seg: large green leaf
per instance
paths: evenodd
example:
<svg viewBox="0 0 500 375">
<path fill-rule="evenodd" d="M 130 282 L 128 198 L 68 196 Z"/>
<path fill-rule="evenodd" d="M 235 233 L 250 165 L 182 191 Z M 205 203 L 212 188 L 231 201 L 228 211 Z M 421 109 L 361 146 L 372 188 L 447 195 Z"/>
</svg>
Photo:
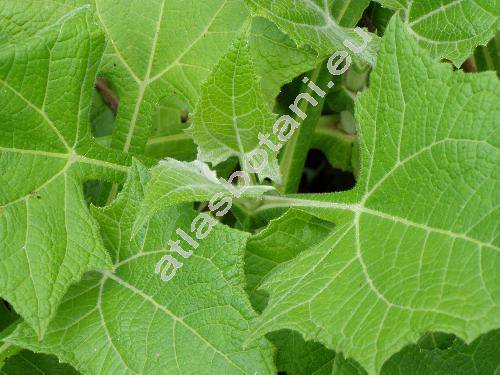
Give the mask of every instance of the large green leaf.
<svg viewBox="0 0 500 375">
<path fill-rule="evenodd" d="M 215 64 L 230 45 L 248 15 L 246 8 L 241 0 L 219 0 L 195 1 L 177 0 L 173 1 L 161 0 L 149 1 L 145 4 L 137 1 L 117 2 L 113 0 L 95 0 L 96 15 L 105 28 L 109 42 L 105 55 L 101 73 L 109 78 L 115 85 L 120 101 L 112 144 L 126 151 L 142 152 L 149 136 L 152 115 L 160 99 L 175 94 L 187 102 L 192 110 L 198 99 L 201 84 L 207 77 Z"/>
<path fill-rule="evenodd" d="M 469 342 L 484 332 L 500 326 L 500 277 L 497 271 L 500 266 L 498 226 L 497 221 L 500 198 L 497 187 L 500 170 L 498 117 L 499 113 L 500 86 L 494 73 L 471 75 L 451 71 L 448 66 L 436 63 L 413 39 L 396 15 L 389 25 L 381 47 L 378 64 L 372 75 L 370 89 L 362 95 L 357 104 L 357 117 L 360 125 L 361 175 L 356 188 L 352 192 L 297 198 L 268 198 L 268 208 L 291 205 L 307 208 L 317 216 L 334 221 L 337 225 L 330 235 L 318 239 L 314 247 L 301 253 L 297 258 L 278 267 L 262 285 L 270 295 L 269 305 L 255 323 L 252 338 L 274 330 L 289 328 L 302 332 L 307 339 L 314 339 L 360 362 L 370 374 L 377 372 L 387 358 L 428 331 L 444 331 L 456 334 Z"/>
<path fill-rule="evenodd" d="M 125 173 L 127 160 L 123 155 L 100 147 L 91 139 L 88 123 L 88 111 L 96 69 L 100 60 L 104 39 L 91 19 L 88 9 L 84 7 L 70 13 L 54 26 L 24 42 L 3 47 L 0 52 L 0 167 L 2 171 L 0 195 L 1 214 L 0 221 L 0 294 L 10 302 L 18 313 L 42 335 L 68 286 L 78 280 L 86 270 L 110 268 L 111 263 L 100 238 L 97 224 L 88 211 L 83 197 L 81 183 L 88 178 L 119 180 Z"/>
<path fill-rule="evenodd" d="M 38 340 L 33 330 L 24 323 L 6 340 L 33 350 L 53 354 L 85 373 L 100 374 L 113 373 L 182 374 L 205 373 L 273 374 L 271 345 L 264 339 L 243 349 L 243 340 L 249 333 L 249 322 L 255 316 L 243 288 L 243 253 L 247 238 L 247 234 L 217 224 L 196 249 L 188 248 L 186 241 L 179 244 L 186 251 L 193 250 L 191 257 L 185 259 L 170 248 L 169 239 L 174 240 L 176 226 L 188 232 L 196 212 L 185 206 L 172 207 L 157 214 L 140 233 L 131 239 L 132 229 L 143 195 L 144 187 L 148 177 L 145 168 L 135 163 L 124 189 L 112 205 L 102 209 L 93 209 L 93 214 L 99 223 L 106 247 L 111 251 L 115 270 L 89 274 L 82 281 L 70 289 L 42 341 Z M 170 281 L 164 283 L 155 271 L 158 261 L 168 253 L 184 264 Z"/>
<path fill-rule="evenodd" d="M 307 45 L 312 47 L 323 58 L 338 50 L 345 49 L 345 42 L 351 42 L 360 47 L 365 44 L 360 35 L 352 29 L 343 27 L 337 20 L 342 19 L 347 9 L 349 9 L 349 16 L 344 22 L 349 22 L 357 17 L 358 19 L 368 4 L 366 0 L 346 0 L 337 5 L 333 0 L 246 0 L 254 15 L 261 16 L 272 21 L 295 41 L 299 47 Z M 366 46 L 359 54 L 359 59 L 373 66 L 376 62 L 376 51 L 378 38 L 371 34 Z"/>
<path fill-rule="evenodd" d="M 500 8 L 497 0 L 477 0 L 473 1 L 461 0 L 418 1 L 408 0 L 376 0 L 385 6 L 397 10 L 403 10 L 406 28 L 413 38 L 430 51 L 434 56 L 447 58 L 459 67 L 465 59 L 470 56 L 478 45 L 486 45 L 500 26 Z"/>
</svg>

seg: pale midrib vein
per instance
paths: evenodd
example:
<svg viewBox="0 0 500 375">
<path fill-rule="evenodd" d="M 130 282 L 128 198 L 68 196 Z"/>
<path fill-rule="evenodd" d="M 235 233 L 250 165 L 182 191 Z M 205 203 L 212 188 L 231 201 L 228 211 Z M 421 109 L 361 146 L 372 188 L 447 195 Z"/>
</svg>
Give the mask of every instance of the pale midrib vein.
<svg viewBox="0 0 500 375">
<path fill-rule="evenodd" d="M 449 236 L 449 237 L 461 239 L 465 241 L 473 243 L 479 246 L 490 248 L 494 250 L 500 251 L 500 249 L 493 244 L 484 242 L 470 237 L 463 233 L 459 233 L 444 229 L 438 228 L 415 222 L 411 220 L 385 213 L 384 212 L 368 208 L 360 204 L 344 204 L 332 202 L 326 202 L 302 199 L 298 199 L 283 197 L 278 197 L 264 196 L 262 200 L 275 203 L 265 203 L 254 211 L 257 212 L 269 209 L 276 208 L 303 207 L 340 209 L 339 210 L 351 211 L 355 214 L 367 214 L 395 222 L 403 224 L 424 230 L 428 232 L 433 232 Z"/>
<path fill-rule="evenodd" d="M 106 161 L 87 157 L 76 154 L 72 149 L 70 153 L 62 153 L 43 151 L 22 149 L 16 148 L 0 147 L 0 152 L 13 153 L 24 154 L 29 155 L 63 159 L 67 159 L 70 164 L 77 162 L 98 166 L 107 168 L 126 173 L 128 172 L 129 167 L 111 162 Z"/>
<path fill-rule="evenodd" d="M 238 127 L 238 116 L 236 112 L 235 93 L 235 85 L 236 73 L 238 65 L 239 58 L 242 46 L 238 49 L 234 63 L 232 79 L 231 90 L 232 95 L 231 96 L 232 120 L 233 129 L 235 133 L 238 146 L 240 154 L 240 162 L 242 167 L 245 167 L 243 162 L 245 153 L 244 147 L 242 143 Z"/>
<path fill-rule="evenodd" d="M 487 243 L 470 237 L 462 233 L 459 233 L 444 229 L 433 227 L 423 224 L 412 221 L 401 217 L 395 216 L 376 210 L 370 209 L 365 207 L 360 210 L 364 213 L 382 218 L 390 221 L 399 223 L 421 229 L 427 232 L 433 232 L 445 235 L 450 237 L 455 238 L 461 239 L 465 241 L 475 243 L 477 246 L 490 248 L 494 250 L 500 251 L 500 248 L 497 247 L 490 243 Z"/>
<path fill-rule="evenodd" d="M 158 38 L 163 17 L 166 0 L 163 0 L 161 4 L 157 23 L 151 49 L 145 77 L 139 87 L 139 92 L 132 117 L 123 149 L 124 152 L 128 152 L 131 144 L 137 121 L 138 116 L 145 92 L 149 84 L 150 76 L 157 46 Z"/>
<path fill-rule="evenodd" d="M 140 296 L 144 299 L 149 302 L 158 309 L 162 311 L 170 317 L 176 322 L 178 322 L 187 329 L 191 332 L 197 337 L 204 342 L 218 354 L 225 358 L 229 362 L 239 369 L 245 374 L 245 370 L 243 369 L 236 363 L 224 353 L 214 346 L 202 336 L 193 328 L 189 325 L 181 318 L 176 315 L 171 311 L 167 308 L 159 303 L 150 296 L 141 290 L 130 284 L 121 278 L 108 271 L 103 271 L 102 273 L 105 278 L 111 279 L 117 283 L 121 286 Z"/>
<path fill-rule="evenodd" d="M 174 67 L 180 64 L 183 57 L 191 50 L 193 46 L 197 44 L 209 30 L 220 13 L 227 3 L 227 0 L 225 0 L 217 10 L 212 18 L 207 25 L 202 31 L 184 50 L 174 61 L 156 75 L 149 79 L 149 83 L 151 83 L 162 77 L 166 73 Z"/>
<path fill-rule="evenodd" d="M 124 173 L 128 173 L 128 167 L 113 163 L 76 155 L 72 149 L 70 154 L 54 153 L 42 151 L 0 147 L 0 152 L 6 152 L 23 154 L 56 158 L 61 159 L 66 159 L 66 163 L 62 169 L 49 178 L 39 186 L 34 188 L 33 191 L 39 191 L 48 186 L 59 177 L 67 172 L 72 165 L 78 162 L 91 165 L 112 169 Z M 32 195 L 27 194 L 0 206 L 0 208 L 4 209 L 27 199 Z"/>
</svg>

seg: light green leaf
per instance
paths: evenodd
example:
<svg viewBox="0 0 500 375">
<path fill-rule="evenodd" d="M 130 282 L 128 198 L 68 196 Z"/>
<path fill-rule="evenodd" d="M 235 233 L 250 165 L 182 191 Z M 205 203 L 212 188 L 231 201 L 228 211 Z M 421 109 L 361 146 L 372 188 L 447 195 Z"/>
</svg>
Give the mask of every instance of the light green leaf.
<svg viewBox="0 0 500 375">
<path fill-rule="evenodd" d="M 291 208 L 286 214 L 271 222 L 267 228 L 250 238 L 248 242 L 245 254 L 245 266 L 246 288 L 253 306 L 258 311 L 262 311 L 267 303 L 267 295 L 258 289 L 259 285 L 273 270 L 278 265 L 294 259 L 301 251 L 311 246 L 318 237 L 326 236 L 334 227 L 333 223 L 321 220 L 302 211 Z M 277 370 L 293 375 L 304 374 L 320 374 L 331 375 L 333 360 L 335 356 L 334 352 L 326 349 L 323 345 L 315 342 L 306 342 L 299 333 L 288 330 L 269 333 L 267 337 L 277 348 L 276 361 Z"/>
<path fill-rule="evenodd" d="M 259 198 L 266 192 L 274 190 L 272 186 L 253 186 L 249 185 L 245 188 L 241 186 L 236 186 L 223 179 L 219 179 L 214 171 L 210 170 L 208 165 L 200 161 L 184 162 L 169 158 L 162 161 L 156 166 L 151 169 L 151 179 L 147 186 L 142 207 L 135 225 L 134 233 L 141 228 L 155 213 L 164 208 L 184 203 L 212 201 L 213 197 L 217 195 L 217 199 L 213 201 L 214 205 L 223 198 L 228 197 L 232 199 L 235 195 L 241 195 L 237 198 Z M 223 205 L 223 211 L 227 205 Z"/>
<path fill-rule="evenodd" d="M 247 238 L 245 234 L 218 223 L 196 249 L 189 248 L 185 241 L 179 244 L 186 251 L 192 250 L 194 254 L 185 259 L 171 249 L 167 241 L 176 239 L 175 229 L 180 228 L 189 233 L 191 223 L 197 212 L 185 206 L 172 207 L 157 214 L 138 235 L 131 240 L 132 225 L 137 215 L 148 176 L 144 167 L 135 163 L 124 189 L 112 205 L 103 209 L 93 209 L 93 213 L 100 225 L 105 244 L 112 253 L 114 272 L 93 273 L 70 289 L 42 341 L 38 340 L 32 329 L 26 324 L 21 325 L 7 340 L 33 350 L 56 355 L 63 361 L 71 364 L 84 373 L 97 374 L 114 374 L 143 373 L 147 374 L 240 373 L 273 374 L 271 345 L 265 340 L 259 340 L 256 344 L 243 348 L 244 337 L 249 334 L 249 322 L 255 316 L 243 289 L 243 253 Z M 158 261 L 168 253 L 184 264 L 170 281 L 164 283 L 155 272 Z"/>
<path fill-rule="evenodd" d="M 116 87 L 120 102 L 112 145 L 125 151 L 142 152 L 150 134 L 150 126 L 154 109 L 161 98 L 176 95 L 186 101 L 192 110 L 198 99 L 201 83 L 206 79 L 213 67 L 229 46 L 249 14 L 241 0 L 174 1 L 160 0 L 148 1 L 147 6 L 142 2 L 118 2 L 110 0 L 95 0 L 96 15 L 105 28 L 109 42 L 101 72 L 112 81 Z"/>
<path fill-rule="evenodd" d="M 456 334 L 469 342 L 483 333 L 500 326 L 500 247 L 497 221 L 500 199 L 497 186 L 500 171 L 499 138 L 498 128 L 500 89 L 495 73 L 471 74 L 451 71 L 447 65 L 437 63 L 415 43 L 398 17 L 393 17 L 382 44 L 377 67 L 372 74 L 370 87 L 357 102 L 357 120 L 360 125 L 361 173 L 356 189 L 347 193 L 297 198 L 268 198 L 270 208 L 290 205 L 307 208 L 316 215 L 334 221 L 337 225 L 330 236 L 318 239 L 314 247 L 301 253 L 297 258 L 278 267 L 262 286 L 270 295 L 269 305 L 255 323 L 252 338 L 274 330 L 294 329 L 359 362 L 370 373 L 378 372 L 387 358 L 428 331 L 444 331 Z"/>
<path fill-rule="evenodd" d="M 252 22 L 251 32 L 249 36 L 249 44 L 257 75 L 261 78 L 262 94 L 265 100 L 272 108 L 277 97 L 283 85 L 290 82 L 299 75 L 312 69 L 316 66 L 321 63 L 321 60 L 313 50 L 309 48 L 298 48 L 295 43 L 287 35 L 280 31 L 276 25 L 268 20 L 261 17 L 255 17 Z"/>
<path fill-rule="evenodd" d="M 52 0 L 48 1 L 42 0 L 26 0 L 22 2 L 15 0 L 3 0 L 0 4 L 0 45 L 5 44 L 15 44 L 26 40 L 38 34 L 43 34 L 47 29 L 60 22 L 77 9 L 85 5 L 89 5 L 89 0 Z"/>
<path fill-rule="evenodd" d="M 474 49 L 479 45 L 486 45 L 500 27 L 500 8 L 497 0 L 477 0 L 473 1 L 461 0 L 417 1 L 407 0 L 377 0 L 384 6 L 398 10 L 403 10 L 405 25 L 412 37 L 431 52 L 434 56 L 451 60 L 459 68 L 464 60 L 473 53 Z"/>
<path fill-rule="evenodd" d="M 87 8 L 83 7 L 69 14 L 53 27 L 25 42 L 0 48 L 0 167 L 2 171 L 0 195 L 1 214 L 0 219 L 0 294 L 11 303 L 17 312 L 42 335 L 67 288 L 88 270 L 109 268 L 111 264 L 98 233 L 97 224 L 88 211 L 83 197 L 81 184 L 85 179 L 95 178 L 119 181 L 127 171 L 127 159 L 124 155 L 98 146 L 91 138 L 88 123 L 88 110 L 97 66 L 100 60 L 104 39 L 91 19 Z"/>
<path fill-rule="evenodd" d="M 349 8 L 353 17 L 357 16 L 354 9 L 360 10 L 360 15 L 367 5 L 367 1 L 343 1 L 342 7 L 336 7 L 336 11 L 332 13 L 334 0 L 300 0 L 296 1 L 284 0 L 245 0 L 254 15 L 266 18 L 273 22 L 293 39 L 299 47 L 309 45 L 323 58 L 340 49 L 345 50 L 344 42 L 349 41 L 357 46 L 364 46 L 364 39 L 352 29 L 342 27 L 335 19 L 341 19 L 345 10 Z M 370 33 L 370 38 L 365 49 L 358 54 L 360 60 L 373 66 L 376 62 L 376 51 L 378 38 Z"/>
<path fill-rule="evenodd" d="M 286 214 L 275 220 L 272 220 L 266 229 L 251 237 L 248 242 L 245 257 L 246 288 L 252 303 L 257 311 L 262 311 L 265 307 L 267 303 L 267 297 L 265 293 L 258 289 L 263 280 L 269 275 L 276 266 L 291 260 L 304 250 L 312 246 L 315 240 L 319 237 L 325 237 L 335 228 L 333 223 L 321 220 L 309 214 L 297 209 L 289 209 Z"/>
<path fill-rule="evenodd" d="M 203 86 L 201 96 L 196 108 L 189 131 L 198 146 L 198 159 L 207 162 L 211 162 L 215 165 L 233 156 L 238 157 L 243 170 L 247 170 L 246 159 L 250 152 L 259 147 L 259 133 L 272 133 L 272 127 L 275 117 L 270 111 L 269 106 L 263 99 L 259 80 L 256 75 L 250 52 L 245 36 L 243 34 L 235 43 L 231 49 L 221 60 Z M 265 169 L 258 174 L 262 179 L 268 177 L 279 181 L 279 171 L 275 154 L 269 151 Z M 269 150 L 266 146 L 261 150 Z"/>
</svg>

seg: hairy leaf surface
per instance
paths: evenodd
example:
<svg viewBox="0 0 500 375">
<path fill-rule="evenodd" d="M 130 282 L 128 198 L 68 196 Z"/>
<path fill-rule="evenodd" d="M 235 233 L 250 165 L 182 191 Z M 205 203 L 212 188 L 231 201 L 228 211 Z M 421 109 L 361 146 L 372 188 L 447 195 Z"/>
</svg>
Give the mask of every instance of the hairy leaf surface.
<svg viewBox="0 0 500 375">
<path fill-rule="evenodd" d="M 148 1 L 147 6 L 142 2 L 117 2 L 109 0 L 95 0 L 95 10 L 106 31 L 109 42 L 105 55 L 102 73 L 115 83 L 120 100 L 120 106 L 115 126 L 113 145 L 126 151 L 141 152 L 145 146 L 150 133 L 151 116 L 161 98 L 175 94 L 187 102 L 193 110 L 199 96 L 201 83 L 207 78 L 214 65 L 229 47 L 249 14 L 241 0 L 173 1 L 161 0 Z"/>
<path fill-rule="evenodd" d="M 17 312 L 42 335 L 68 286 L 78 280 L 85 271 L 110 267 L 111 263 L 100 238 L 97 225 L 86 207 L 81 185 L 84 179 L 93 177 L 114 180 L 122 178 L 127 169 L 127 158 L 120 154 L 100 147 L 91 140 L 88 123 L 88 109 L 95 75 L 103 47 L 103 38 L 92 20 L 87 8 L 83 7 L 70 14 L 54 26 L 24 42 L 5 46 L 0 51 L 0 167 L 2 171 L 0 195 L 1 214 L 0 219 L 0 292 L 14 307 Z"/>
<path fill-rule="evenodd" d="M 157 214 L 138 235 L 131 239 L 132 229 L 143 195 L 144 187 L 148 178 L 146 169 L 138 164 L 134 164 L 124 190 L 112 205 L 102 209 L 93 209 L 93 214 L 99 223 L 106 247 L 112 252 L 115 271 L 89 274 L 68 292 L 47 332 L 44 340 L 39 341 L 31 328 L 24 323 L 7 340 L 35 351 L 51 353 L 85 373 L 99 374 L 104 373 L 190 374 L 195 373 L 246 373 L 272 374 L 273 370 L 271 346 L 264 339 L 243 349 L 243 338 L 249 334 L 249 322 L 255 315 L 242 288 L 243 278 L 242 257 L 248 235 L 218 224 L 187 260 L 170 250 L 168 243 L 177 226 L 189 233 L 191 222 L 197 213 L 185 206 L 174 206 Z M 185 263 L 172 280 L 165 284 L 155 272 L 156 262 L 166 254 L 172 254 Z M 181 246 L 188 252 L 187 244 L 183 242 Z"/>
<path fill-rule="evenodd" d="M 294 205 L 308 208 L 314 214 L 338 223 L 331 235 L 318 240 L 318 244 L 292 261 L 281 266 L 264 282 L 264 288 L 271 296 L 268 306 L 256 322 L 254 336 L 278 329 L 289 328 L 299 330 L 309 339 L 315 339 L 357 361 L 370 373 L 377 372 L 388 357 L 429 330 L 453 332 L 468 342 L 500 324 L 499 240 L 497 222 L 500 196 L 495 189 L 499 176 L 498 127 L 500 90 L 495 73 L 471 75 L 451 71 L 446 65 L 438 64 L 419 47 L 396 15 L 388 28 L 381 47 L 378 64 L 372 76 L 370 89 L 357 102 L 361 150 L 361 174 L 357 187 L 351 192 L 305 199 L 289 198 L 273 198 L 270 207 Z"/>
<path fill-rule="evenodd" d="M 259 146 L 259 133 L 268 134 L 272 132 L 272 127 L 275 117 L 263 99 L 259 80 L 256 75 L 248 44 L 243 34 L 235 43 L 229 52 L 223 57 L 202 87 L 202 92 L 193 117 L 193 123 L 189 131 L 198 146 L 198 159 L 212 163 L 216 165 L 232 156 L 238 157 L 242 170 L 247 170 L 246 158 L 253 150 Z M 269 151 L 264 170 L 259 173 L 260 178 L 268 177 L 279 181 L 279 173 L 276 156 L 273 152 Z M 262 150 L 270 150 L 263 146 Z"/>
<path fill-rule="evenodd" d="M 500 26 L 500 8 L 497 0 L 476 0 L 472 1 L 464 0 L 419 1 L 405 0 L 377 0 L 384 6 L 398 10 L 403 10 L 406 28 L 412 37 L 435 56 L 450 59 L 456 66 L 460 66 L 465 59 L 470 56 L 478 45 L 486 45 Z"/>
<path fill-rule="evenodd" d="M 197 160 L 192 162 L 181 162 L 174 159 L 164 159 L 156 166 L 151 169 L 151 178 L 147 186 L 141 209 L 136 222 L 134 232 L 140 228 L 148 219 L 161 209 L 183 203 L 212 201 L 213 197 L 217 195 L 217 199 L 213 203 L 219 202 L 222 198 L 235 196 L 233 192 L 240 193 L 240 198 L 260 198 L 265 192 L 272 191 L 274 188 L 270 186 L 249 186 L 244 189 L 218 178 L 215 172 L 209 169 L 208 165 Z"/>
<path fill-rule="evenodd" d="M 325 57 L 337 50 L 345 50 L 344 41 L 350 41 L 358 46 L 364 44 L 358 34 L 351 29 L 343 27 L 336 20 L 343 18 L 343 14 L 349 9 L 353 19 L 360 16 L 369 3 L 365 1 L 342 1 L 338 5 L 332 0 L 300 0 L 296 1 L 284 0 L 245 0 L 255 15 L 264 17 L 274 22 L 296 42 L 298 46 L 310 45 L 321 57 Z M 367 47 L 359 56 L 360 60 L 373 66 L 376 62 L 377 37 L 372 35 Z M 331 8 L 336 9 L 333 13 Z"/>
</svg>

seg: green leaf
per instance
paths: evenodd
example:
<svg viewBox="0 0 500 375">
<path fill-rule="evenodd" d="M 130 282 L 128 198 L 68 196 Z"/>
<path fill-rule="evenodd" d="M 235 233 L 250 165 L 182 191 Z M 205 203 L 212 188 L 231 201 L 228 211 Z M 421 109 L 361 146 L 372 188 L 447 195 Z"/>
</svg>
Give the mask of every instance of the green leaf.
<svg viewBox="0 0 500 375">
<path fill-rule="evenodd" d="M 245 266 L 246 288 L 253 306 L 258 311 L 262 311 L 267 303 L 267 295 L 258 289 L 259 285 L 273 270 L 277 266 L 293 259 L 301 252 L 312 245 L 316 238 L 325 236 L 334 228 L 334 224 L 317 218 L 299 210 L 290 209 L 287 213 L 278 219 L 272 221 L 266 229 L 251 237 L 248 242 L 245 254 Z M 291 375 L 296 374 L 331 374 L 333 361 L 335 353 L 327 349 L 321 344 L 314 342 L 306 342 L 299 333 L 287 330 L 269 333 L 266 337 L 276 346 L 277 352 L 275 361 L 278 370 Z M 287 244 L 286 248 L 283 244 Z"/>
<path fill-rule="evenodd" d="M 434 348 L 428 348 L 421 344 L 412 345 L 407 347 L 387 361 L 382 370 L 382 375 L 400 374 L 402 370 L 406 374 L 411 375 L 430 374 L 428 373 L 444 375 L 450 374 L 465 375 L 473 374 L 477 375 L 486 374 L 493 374 L 497 372 L 500 365 L 500 347 L 498 343 L 500 340 L 500 330 L 495 330 L 481 336 L 469 345 L 456 338 L 452 338 L 452 342 L 451 346 L 444 349 Z"/>
<path fill-rule="evenodd" d="M 365 46 L 364 38 L 358 33 L 351 29 L 342 27 L 336 19 L 342 19 L 345 9 L 350 9 L 353 18 L 359 16 L 369 3 L 365 1 L 342 1 L 342 6 L 334 7 L 334 0 L 300 0 L 296 1 L 284 0 L 245 0 L 254 15 L 266 18 L 273 22 L 293 39 L 299 47 L 309 45 L 323 58 L 330 55 L 336 50 L 345 49 L 344 43 L 349 41 L 357 46 Z M 373 66 L 376 62 L 376 51 L 378 38 L 374 35 L 369 35 L 366 48 L 358 54 L 360 60 Z M 332 13 L 332 8 L 337 10 Z"/>
<path fill-rule="evenodd" d="M 220 213 L 232 207 L 232 197 L 238 195 L 242 198 L 259 198 L 266 192 L 274 190 L 272 186 L 236 186 L 225 180 L 219 179 L 214 171 L 210 170 L 208 165 L 197 160 L 192 162 L 183 162 L 170 158 L 162 161 L 156 166 L 151 169 L 151 179 L 147 186 L 141 209 L 134 227 L 134 233 L 142 227 L 155 213 L 164 208 L 184 203 L 209 201 L 217 208 L 213 210 Z M 224 197 L 229 199 L 227 203 L 219 208 L 218 204 Z"/>
<path fill-rule="evenodd" d="M 272 127 L 275 117 L 270 111 L 268 104 L 263 99 L 259 80 L 256 75 L 249 48 L 244 34 L 235 43 L 229 52 L 223 57 L 207 80 L 203 85 L 200 99 L 197 105 L 189 132 L 198 146 L 198 159 L 207 162 L 211 162 L 215 165 L 233 156 L 238 157 L 242 169 L 251 172 L 246 161 L 252 151 L 259 147 L 259 134 L 272 133 Z M 279 172 L 275 153 L 271 152 L 266 146 L 260 150 L 266 150 L 267 160 L 264 170 L 259 173 L 261 179 L 268 177 L 274 180 L 279 180 Z"/>
<path fill-rule="evenodd" d="M 59 375 L 78 375 L 79 373 L 70 366 L 59 362 L 56 357 L 43 354 L 39 354 L 24 350 L 8 359 L 5 364 L 0 370 L 0 374 L 4 375 L 19 375 L 34 374 Z"/>
<path fill-rule="evenodd" d="M 0 223 L 0 293 L 15 309 L 42 336 L 68 286 L 88 270 L 109 268 L 111 263 L 100 238 L 96 221 L 91 217 L 82 194 L 82 182 L 89 177 L 119 181 L 128 169 L 126 156 L 96 145 L 92 140 L 88 124 L 88 111 L 96 69 L 102 52 L 103 37 L 91 19 L 87 8 L 83 7 L 69 14 L 58 24 L 24 42 L 0 49 L 0 127 L 2 135 L 0 139 L 0 167 L 2 171 L 0 197 L 1 212 Z"/>
<path fill-rule="evenodd" d="M 251 32 L 249 36 L 249 44 L 257 75 L 261 78 L 262 94 L 265 100 L 272 108 L 282 86 L 301 74 L 310 70 L 322 62 L 321 60 L 313 50 L 309 48 L 298 48 L 293 40 L 290 39 L 287 35 L 280 31 L 276 25 L 268 20 L 260 17 L 255 17 L 252 21 Z"/>
<path fill-rule="evenodd" d="M 88 4 L 90 0 L 56 0 L 52 1 L 26 0 L 22 2 L 15 0 L 4 0 L 0 5 L 0 45 L 5 44 L 16 44 L 24 41 L 38 34 L 42 34 L 49 28 L 59 23 L 78 8 Z"/>
<path fill-rule="evenodd" d="M 278 267 L 264 282 L 263 289 L 271 295 L 269 305 L 255 323 L 252 338 L 276 330 L 290 328 L 356 360 L 370 373 L 378 372 L 387 358 L 428 331 L 444 331 L 456 334 L 467 342 L 500 325 L 499 235 L 496 223 L 500 198 L 496 188 L 500 164 L 498 127 L 500 87 L 494 73 L 470 74 L 451 71 L 447 65 L 438 63 L 416 44 L 398 17 L 393 17 L 382 44 L 377 67 L 372 74 L 370 87 L 357 102 L 357 119 L 360 125 L 361 174 L 356 188 L 351 192 L 296 198 L 267 198 L 269 208 L 292 205 L 306 209 L 320 217 L 334 221 L 337 225 L 330 235 L 317 239 L 314 247 L 301 253 L 297 258 Z"/>
<path fill-rule="evenodd" d="M 486 45 L 500 27 L 499 9 L 497 0 L 479 0 L 475 1 L 455 0 L 425 1 L 399 0 L 376 0 L 384 6 L 398 10 L 403 10 L 405 26 L 413 38 L 430 51 L 433 56 L 450 59 L 458 68 L 471 55 L 476 47 L 480 45 Z"/>
<path fill-rule="evenodd" d="M 193 250 L 191 257 L 185 259 L 171 249 L 168 243 L 176 227 L 189 231 L 193 219 L 198 213 L 184 206 L 174 206 L 157 214 L 138 235 L 131 240 L 131 232 L 143 195 L 144 187 L 148 178 L 146 169 L 138 164 L 134 164 L 124 189 L 112 205 L 102 209 L 93 208 L 92 212 L 99 223 L 106 246 L 112 253 L 114 272 L 89 273 L 81 282 L 72 287 L 64 299 L 43 340 L 39 341 L 29 325 L 23 324 L 6 340 L 32 350 L 55 354 L 63 361 L 71 364 L 84 373 L 152 373 L 157 374 L 186 373 L 257 373 L 273 374 L 272 349 L 267 340 L 259 340 L 256 344 L 243 348 L 244 337 L 249 334 L 249 322 L 255 316 L 243 289 L 243 253 L 247 238 L 246 234 L 217 224 L 195 250 L 185 242 L 179 244 L 186 251 Z M 168 253 L 184 264 L 166 284 L 155 271 L 158 261 Z"/>
<path fill-rule="evenodd" d="M 321 220 L 302 211 L 294 209 L 290 209 L 287 213 L 277 219 L 270 222 L 269 226 L 257 234 L 251 237 L 248 242 L 245 257 L 246 288 L 252 303 L 257 311 L 262 311 L 265 307 L 267 303 L 267 295 L 258 289 L 263 280 L 269 275 L 276 266 L 291 260 L 306 248 L 309 248 L 318 237 L 325 237 L 333 230 L 334 224 Z M 282 245 L 286 243 L 286 248 Z"/>
<path fill-rule="evenodd" d="M 150 134 L 150 125 L 155 107 L 160 99 L 175 94 L 187 102 L 193 110 L 200 93 L 200 86 L 224 52 L 228 49 L 249 14 L 241 0 L 210 0 L 189 4 L 184 0 L 156 0 L 148 2 L 147 7 L 141 2 L 118 2 L 107 0 L 95 0 L 96 15 L 105 28 L 109 42 L 101 72 L 112 81 L 116 87 L 120 102 L 112 145 L 125 151 L 142 152 Z"/>
</svg>

